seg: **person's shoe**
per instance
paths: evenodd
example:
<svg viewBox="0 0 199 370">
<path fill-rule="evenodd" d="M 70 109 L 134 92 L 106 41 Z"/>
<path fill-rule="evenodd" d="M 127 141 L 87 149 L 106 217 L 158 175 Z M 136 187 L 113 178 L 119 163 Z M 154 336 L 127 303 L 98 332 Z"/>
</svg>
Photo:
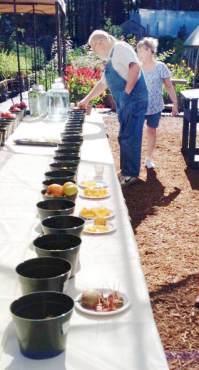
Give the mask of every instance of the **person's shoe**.
<svg viewBox="0 0 199 370">
<path fill-rule="evenodd" d="M 150 159 L 146 159 L 145 162 L 145 166 L 147 169 L 151 169 L 155 168 L 155 166 L 154 162 Z"/>
<path fill-rule="evenodd" d="M 120 178 L 120 183 L 122 186 L 126 186 L 137 183 L 139 181 L 138 177 L 132 177 L 126 176 L 122 176 L 121 180 Z"/>
</svg>

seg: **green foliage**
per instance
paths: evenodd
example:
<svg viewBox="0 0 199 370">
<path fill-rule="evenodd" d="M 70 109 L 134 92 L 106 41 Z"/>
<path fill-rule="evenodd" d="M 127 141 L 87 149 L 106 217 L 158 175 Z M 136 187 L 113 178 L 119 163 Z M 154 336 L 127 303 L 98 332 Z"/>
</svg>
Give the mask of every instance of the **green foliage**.
<svg viewBox="0 0 199 370">
<path fill-rule="evenodd" d="M 136 49 L 136 46 L 137 44 L 135 36 L 130 35 L 128 36 L 127 34 L 126 41 L 127 42 L 135 49 Z"/>
<path fill-rule="evenodd" d="M 189 86 L 191 86 L 194 77 L 194 73 L 191 68 L 187 66 L 186 62 L 183 59 L 182 62 L 179 64 L 173 64 L 167 63 L 168 68 L 171 70 L 172 76 L 172 77 L 180 79 L 180 78 L 183 79 L 183 78 L 187 80 L 188 87 Z"/>
<path fill-rule="evenodd" d="M 173 55 L 175 51 L 174 49 L 169 49 L 171 50 L 164 51 L 160 53 L 157 55 L 157 59 L 160 61 L 165 62 L 172 56 L 170 55 Z"/>
<path fill-rule="evenodd" d="M 122 34 L 122 30 L 120 26 L 116 25 L 113 25 L 111 19 L 112 18 L 105 18 L 104 29 L 107 32 L 113 36 L 117 38 L 120 38 Z"/>
<path fill-rule="evenodd" d="M 181 61 L 184 50 L 184 43 L 182 39 L 178 38 L 176 39 L 175 40 L 173 46 L 174 51 L 175 51 L 169 60 L 169 62 L 173 64 L 177 63 L 181 63 L 179 62 Z"/>
<path fill-rule="evenodd" d="M 50 89 L 52 84 L 57 77 L 58 77 L 58 72 L 57 67 L 52 61 L 46 65 L 45 69 L 42 69 L 38 74 L 38 80 L 39 84 L 43 85 L 46 89 L 47 90 L 49 90 Z"/>
<path fill-rule="evenodd" d="M 174 43 L 175 39 L 171 36 L 161 36 L 160 38 L 159 36 L 158 43 L 159 43 L 158 48 L 158 52 L 161 53 L 167 50 L 169 50 L 173 49 L 174 45 Z"/>
<path fill-rule="evenodd" d="M 28 65 L 31 66 L 31 60 L 33 56 L 33 49 L 31 49 L 31 47 L 26 44 L 20 44 L 19 47 L 20 60 L 22 56 L 22 58 L 26 58 L 27 60 Z M 36 54 L 37 64 L 37 68 L 41 68 L 45 63 L 45 56 L 44 52 L 42 48 L 36 47 Z M 16 43 L 14 43 L 12 51 L 12 53 L 16 53 L 17 52 Z"/>
<path fill-rule="evenodd" d="M 1 79 L 7 79 L 13 77 L 17 74 L 18 70 L 17 58 L 16 54 L 12 53 L 9 53 L 5 51 L 1 50 L 0 53 L 0 75 Z M 21 70 L 24 71 L 26 70 L 26 62 L 24 57 L 22 57 L 20 58 Z M 27 65 L 27 70 L 30 71 L 30 64 Z"/>
<path fill-rule="evenodd" d="M 67 60 L 68 64 L 80 63 L 81 65 L 81 59 L 82 61 L 85 59 L 83 58 L 87 56 L 88 47 L 87 44 L 80 47 L 77 47 L 68 51 L 67 56 Z"/>
<path fill-rule="evenodd" d="M 3 50 L 3 48 L 0 52 L 0 79 L 6 79 L 10 78 L 15 77 L 18 71 L 18 66 L 16 50 L 16 43 L 14 43 L 13 45 L 13 49 L 10 53 L 8 50 Z M 19 44 L 20 63 L 20 67 L 22 75 L 26 75 L 30 73 L 32 69 L 32 61 L 31 48 L 28 46 L 24 44 L 20 45 Z M 43 50 L 40 48 L 36 48 L 37 58 L 37 69 L 42 69 L 40 68 L 44 67 L 45 61 L 45 56 Z"/>
<path fill-rule="evenodd" d="M 181 91 L 191 87 L 193 82 L 194 77 L 194 73 L 191 68 L 187 66 L 186 62 L 183 59 L 180 64 L 173 64 L 167 63 L 167 65 L 170 70 L 172 74 L 172 78 L 177 79 L 184 79 L 188 82 L 185 84 L 175 84 L 175 87 L 176 93 L 179 97 Z M 163 95 L 166 100 L 168 98 L 168 94 L 164 89 L 164 91 Z"/>
</svg>

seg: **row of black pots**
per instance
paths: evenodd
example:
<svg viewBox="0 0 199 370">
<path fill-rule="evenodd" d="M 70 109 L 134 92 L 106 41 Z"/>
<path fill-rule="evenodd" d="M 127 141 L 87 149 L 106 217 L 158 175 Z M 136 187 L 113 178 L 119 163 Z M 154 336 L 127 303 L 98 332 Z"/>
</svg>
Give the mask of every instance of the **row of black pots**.
<svg viewBox="0 0 199 370">
<path fill-rule="evenodd" d="M 50 164 L 51 171 L 46 172 L 45 175 L 46 179 L 43 183 L 44 188 L 42 191 L 42 195 L 44 199 L 50 199 L 53 197 L 44 190 L 51 184 L 56 183 L 62 185 L 67 181 L 71 181 L 75 182 L 76 176 L 77 171 L 80 160 L 80 147 L 83 141 L 82 130 L 82 125 L 84 118 L 83 112 L 74 111 L 75 113 L 71 112 L 71 115 L 77 115 L 76 119 L 70 117 L 66 124 L 64 132 L 61 135 L 62 138 L 60 143 L 55 151 L 54 162 Z M 67 199 L 75 201 L 76 195 L 66 197 L 66 196 L 55 197 L 61 200 Z M 68 126 L 70 121 L 70 126 Z"/>
<path fill-rule="evenodd" d="M 24 356 L 36 359 L 50 358 L 57 355 L 65 350 L 65 343 L 70 319 L 74 305 L 73 299 L 63 293 L 67 287 L 67 283 L 69 278 L 75 275 L 79 261 L 79 253 L 81 242 L 80 236 L 84 226 L 84 222 L 80 217 L 70 216 L 74 210 L 75 204 L 72 200 L 52 198 L 48 200 L 40 201 L 37 205 L 38 212 L 41 219 L 41 223 L 44 234 L 35 239 L 33 243 L 38 257 L 23 262 L 16 267 L 16 271 L 18 275 L 22 286 L 22 290 L 25 295 L 12 303 L 10 308 L 16 327 L 19 345 L 21 352 Z M 72 140 L 68 136 L 63 138 L 62 143 L 57 150 L 68 149 L 67 153 L 56 152 L 55 163 L 50 165 L 51 170 L 45 174 L 46 178 L 43 184 L 46 188 L 49 183 L 55 182 L 62 184 L 67 181 L 75 181 L 76 172 L 80 159 L 78 155 L 82 139 L 77 142 Z M 83 115 L 81 111 L 75 114 L 72 112 L 69 118 L 69 124 L 78 114 L 78 126 L 83 123 Z M 57 157 L 62 157 L 61 153 L 65 156 L 64 161 L 57 161 Z M 70 146 L 77 149 L 74 151 L 70 150 Z"/>
</svg>

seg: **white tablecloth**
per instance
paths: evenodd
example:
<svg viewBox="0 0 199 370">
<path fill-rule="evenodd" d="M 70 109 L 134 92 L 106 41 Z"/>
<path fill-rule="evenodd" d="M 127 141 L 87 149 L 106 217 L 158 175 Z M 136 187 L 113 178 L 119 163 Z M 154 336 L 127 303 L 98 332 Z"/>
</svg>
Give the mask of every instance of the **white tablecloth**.
<svg viewBox="0 0 199 370">
<path fill-rule="evenodd" d="M 101 287 L 115 288 L 126 293 L 132 306 L 124 313 L 104 319 L 80 314 L 75 310 L 70 324 L 65 353 L 49 360 L 32 360 L 24 358 L 19 351 L 14 328 L 9 310 L 9 305 L 13 300 L 21 295 L 20 287 L 14 270 L 17 264 L 26 259 L 36 256 L 31 243 L 41 231 L 40 224 L 36 211 L 36 203 L 40 198 L 41 183 L 44 178 L 44 172 L 48 170 L 48 165 L 52 160 L 55 148 L 28 147 L 14 146 L 10 137 L 7 147 L 0 152 L 0 205 L 1 209 L 0 224 L 1 243 L 0 250 L 0 280 L 1 284 L 0 295 L 1 318 L 0 323 L 1 349 L 0 370 L 7 370 L 116 370 L 167 370 L 168 367 L 153 317 L 146 286 L 140 263 L 136 244 L 130 224 L 127 210 L 115 172 L 112 155 L 105 135 L 101 115 L 94 113 L 87 119 L 84 130 L 85 139 L 81 151 L 81 161 L 78 174 L 78 181 L 91 178 L 94 174 L 94 163 L 99 162 L 105 165 L 104 177 L 110 188 L 111 197 L 102 201 L 96 201 L 77 198 L 75 212 L 78 216 L 80 207 L 101 204 L 109 206 L 116 213 L 113 221 L 117 229 L 114 233 L 103 236 L 82 235 L 82 242 L 80 256 L 81 267 L 75 278 L 69 281 L 68 294 L 75 298 L 83 289 Z M 57 136 L 63 125 L 40 122 L 23 122 L 15 132 L 14 137 L 23 137 L 34 134 L 40 136 L 43 131 L 46 136 L 47 129 L 50 136 Z"/>
</svg>

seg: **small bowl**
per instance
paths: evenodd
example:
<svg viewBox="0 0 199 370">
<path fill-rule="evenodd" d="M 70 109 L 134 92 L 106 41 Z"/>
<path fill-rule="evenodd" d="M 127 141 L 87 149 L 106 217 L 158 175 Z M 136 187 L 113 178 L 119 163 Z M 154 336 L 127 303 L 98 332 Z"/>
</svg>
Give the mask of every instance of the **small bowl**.
<svg viewBox="0 0 199 370">
<path fill-rule="evenodd" d="M 71 264 L 64 259 L 60 258 L 43 257 L 41 258 L 35 258 L 27 260 L 21 263 L 16 267 L 16 271 L 18 275 L 22 288 L 23 294 L 31 293 L 37 291 L 58 291 L 63 292 L 66 287 L 66 283 L 69 278 L 71 274 Z"/>
<path fill-rule="evenodd" d="M 79 261 L 79 254 L 81 242 L 80 238 L 74 235 L 65 235 L 51 234 L 43 235 L 35 239 L 33 243 L 36 252 L 39 257 L 58 257 L 63 258 L 70 262 L 71 266 L 71 279 L 75 275 Z"/>
<path fill-rule="evenodd" d="M 74 216 L 54 216 L 44 219 L 41 223 L 42 229 L 45 235 L 46 234 L 69 234 L 73 235 L 80 236 L 83 230 L 85 222 L 82 218 Z"/>
<path fill-rule="evenodd" d="M 69 322 L 73 311 L 74 305 L 73 299 L 66 295 L 61 293 L 50 291 L 52 292 L 39 292 L 30 294 L 23 296 L 16 300 L 11 304 L 10 309 L 14 323 L 15 324 L 17 337 L 21 353 L 26 357 L 36 359 L 44 359 L 56 356 L 65 351 L 67 331 L 68 333 Z"/>
<path fill-rule="evenodd" d="M 64 156 L 55 156 L 54 158 L 55 162 L 66 162 L 76 164 L 78 165 L 80 161 L 80 157 L 78 156 L 62 155 Z"/>
<path fill-rule="evenodd" d="M 37 206 L 38 213 L 41 220 L 42 220 L 50 216 L 61 215 L 66 215 L 71 214 L 74 212 L 75 204 L 74 202 L 66 199 L 67 200 L 63 200 L 54 198 L 52 199 L 46 200 L 38 202 L 36 206 Z"/>
<path fill-rule="evenodd" d="M 49 165 L 49 166 L 52 171 L 54 170 L 61 169 L 65 169 L 69 171 L 76 172 L 77 170 L 78 164 L 67 162 L 54 162 Z"/>
<path fill-rule="evenodd" d="M 48 194 L 47 195 L 46 189 L 43 189 L 41 192 L 41 194 L 44 200 L 49 200 L 53 199 L 62 200 L 69 200 L 73 202 L 75 202 L 76 198 L 78 193 L 75 194 L 70 196 L 62 195 L 64 196 L 56 196 Z"/>
<path fill-rule="evenodd" d="M 62 185 L 66 182 L 69 181 L 75 183 L 76 183 L 75 181 L 70 179 L 71 180 L 66 180 L 66 178 L 51 178 L 53 179 L 46 180 L 42 182 L 42 184 L 44 187 L 44 189 L 47 189 L 48 186 L 54 184 Z"/>
<path fill-rule="evenodd" d="M 48 179 L 64 178 L 67 180 L 65 181 L 69 181 L 75 178 L 76 174 L 75 172 L 62 169 L 58 169 L 60 170 L 49 171 L 45 173 L 45 178 Z"/>
</svg>

